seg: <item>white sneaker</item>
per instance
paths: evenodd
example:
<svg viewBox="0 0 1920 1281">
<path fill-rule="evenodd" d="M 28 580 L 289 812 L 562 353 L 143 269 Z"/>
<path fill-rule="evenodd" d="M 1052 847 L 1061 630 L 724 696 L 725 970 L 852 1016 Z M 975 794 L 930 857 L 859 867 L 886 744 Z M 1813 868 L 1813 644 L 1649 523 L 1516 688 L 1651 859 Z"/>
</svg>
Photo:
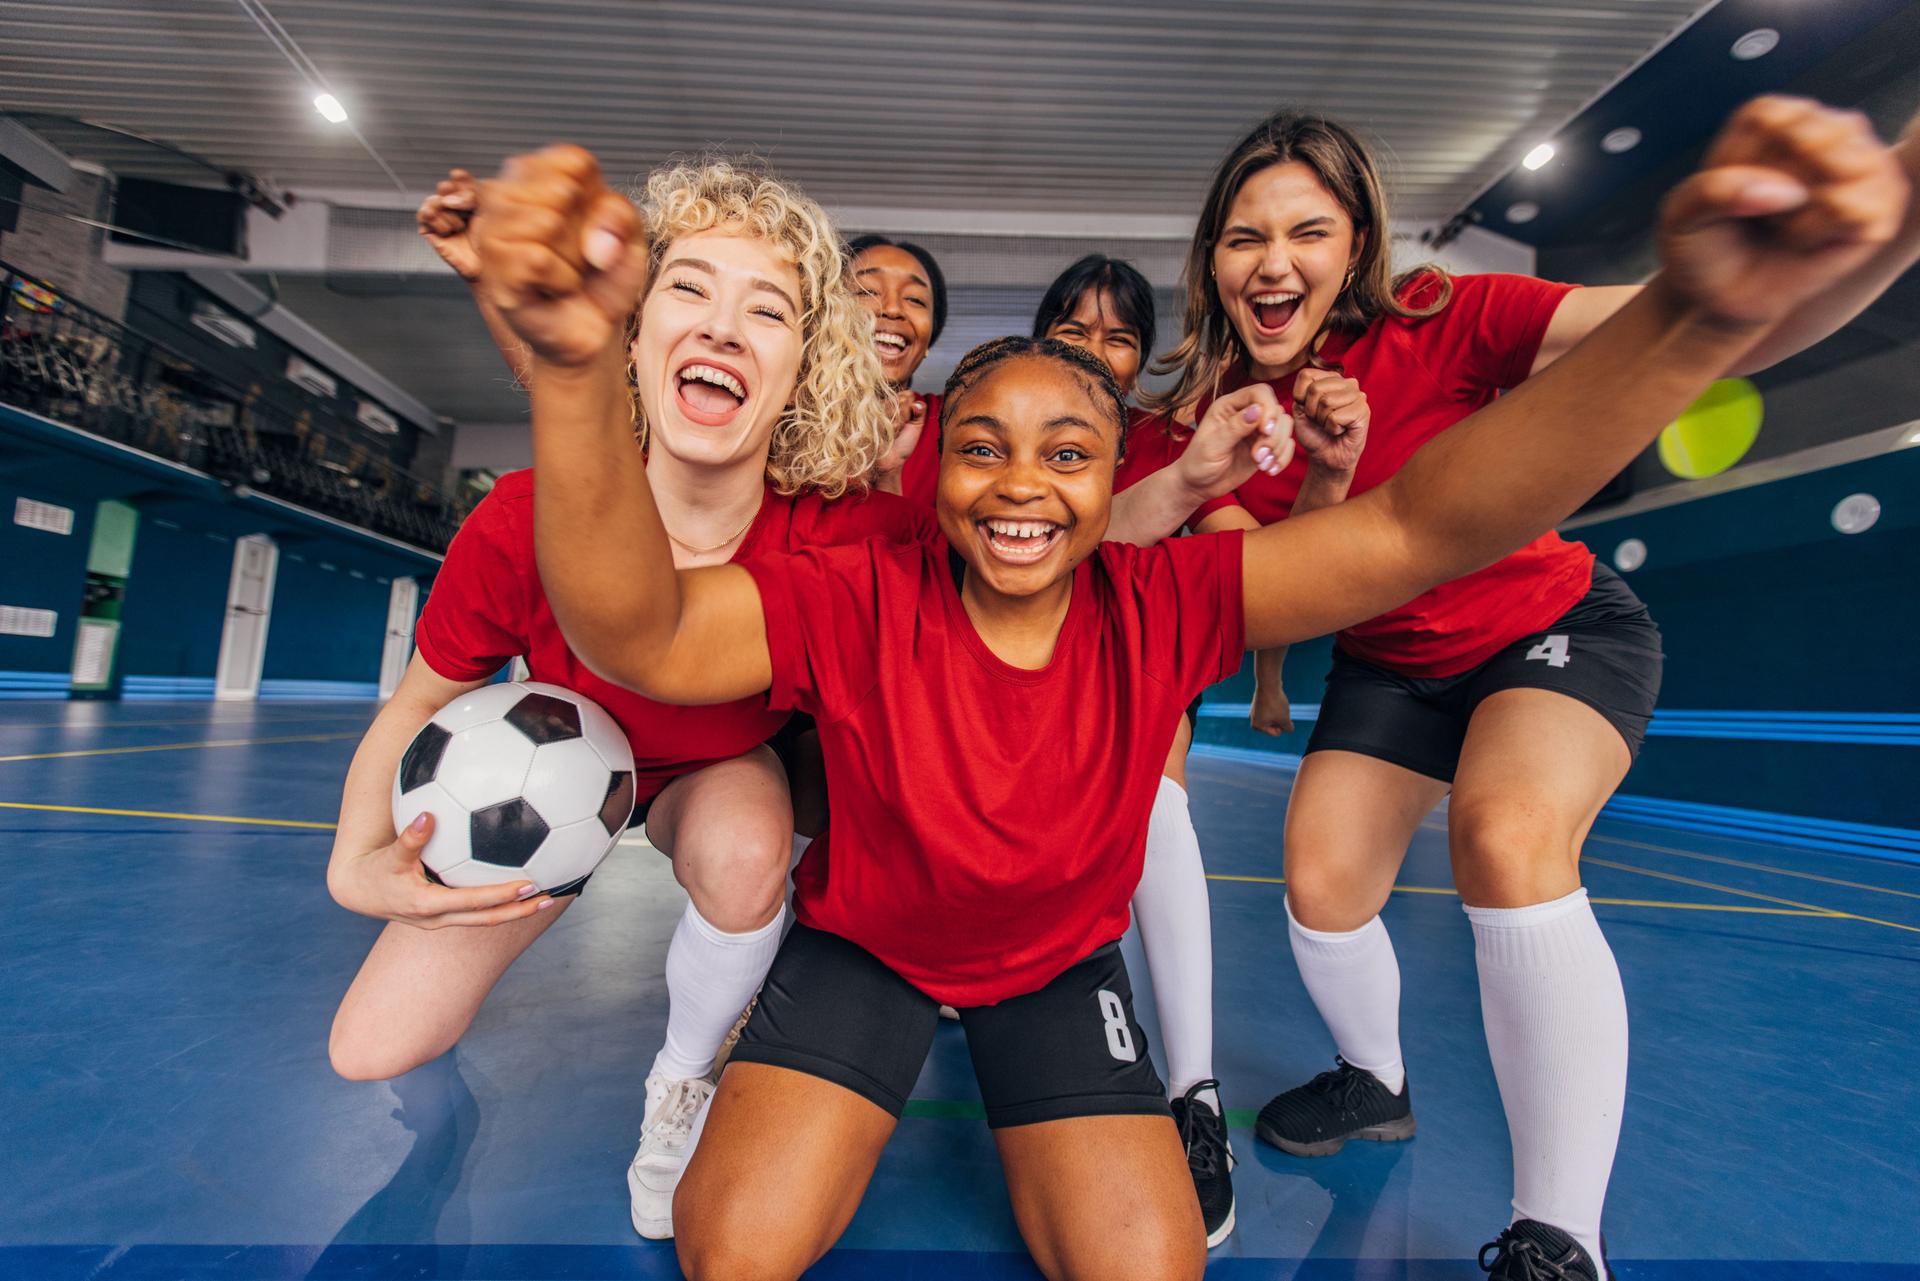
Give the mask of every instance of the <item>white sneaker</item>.
<svg viewBox="0 0 1920 1281">
<path fill-rule="evenodd" d="M 673 1196 L 694 1145 L 698 1127 L 716 1086 L 707 1078 L 676 1079 L 650 1073 L 646 1083 L 647 1102 L 640 1143 L 627 1173 L 633 1227 L 641 1237 L 658 1240 L 673 1238 L 672 1215 Z"/>
</svg>

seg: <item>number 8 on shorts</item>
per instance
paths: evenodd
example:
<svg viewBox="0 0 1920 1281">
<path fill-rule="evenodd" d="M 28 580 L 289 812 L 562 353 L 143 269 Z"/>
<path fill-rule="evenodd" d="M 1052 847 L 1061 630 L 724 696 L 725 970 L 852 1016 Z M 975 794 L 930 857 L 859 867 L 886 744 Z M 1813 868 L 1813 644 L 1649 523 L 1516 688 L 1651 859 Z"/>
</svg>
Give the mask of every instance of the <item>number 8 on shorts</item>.
<svg viewBox="0 0 1920 1281">
<path fill-rule="evenodd" d="M 1113 1058 L 1122 1062 L 1134 1062 L 1138 1057 L 1123 1003 L 1117 995 L 1109 990 L 1101 989 L 1096 993 L 1104 1025 L 1109 1050 Z"/>
</svg>

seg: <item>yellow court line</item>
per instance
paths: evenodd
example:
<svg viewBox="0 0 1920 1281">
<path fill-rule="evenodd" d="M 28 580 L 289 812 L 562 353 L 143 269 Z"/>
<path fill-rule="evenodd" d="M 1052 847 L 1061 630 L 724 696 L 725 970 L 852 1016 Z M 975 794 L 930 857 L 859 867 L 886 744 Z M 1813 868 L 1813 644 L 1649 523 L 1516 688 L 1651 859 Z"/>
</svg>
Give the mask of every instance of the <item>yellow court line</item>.
<svg viewBox="0 0 1920 1281">
<path fill-rule="evenodd" d="M 1803 909 L 1827 916 L 1866 922 L 1902 931 L 1920 934 L 1920 927 L 1844 911 L 1775 896 L 1746 891 L 1710 882 L 1589 856 L 1583 859 L 1583 863 L 1627 872 L 1792 908 Z"/>
<path fill-rule="evenodd" d="M 1747 861 L 1683 850 L 1656 844 L 1611 837 L 1598 837 L 1589 835 L 1588 841 L 1635 848 L 1745 869 L 1765 872 L 1837 886 L 1920 900 L 1920 893 L 1819 875 Z"/>
<path fill-rule="evenodd" d="M 189 725 L 211 726 L 251 724 L 255 725 L 372 720 L 368 714 L 352 715 L 301 715 L 274 717 L 247 716 L 149 721 L 138 720 L 89 722 L 83 721 L 41 722 L 0 722 L 0 732 L 30 729 L 64 729 L 76 731 L 132 729 Z"/>
<path fill-rule="evenodd" d="M 271 737 L 253 739 L 213 740 L 152 745 L 69 750 L 57 752 L 0 756 L 0 763 L 69 758 L 116 754 L 128 754 L 241 746 L 333 741 L 361 736 L 357 732 Z"/>
<path fill-rule="evenodd" d="M 238 816 L 227 816 L 174 812 L 58 805 L 0 801 L 0 809 L 117 816 L 232 824 L 270 826 L 314 830 L 334 830 L 336 825 L 331 823 Z"/>
<path fill-rule="evenodd" d="M 1750 914 L 1849 919 L 1845 914 L 1819 908 L 1789 908 L 1695 903 L 1614 898 L 1592 897 L 1588 900 L 1595 905 Z M 1457 891 L 1446 887 L 1396 885 L 1392 888 L 1394 893 L 1436 895 L 1457 897 Z M 1280 885 L 1285 885 L 1285 878 L 1219 874 L 1209 874 L 1206 879 Z"/>
</svg>

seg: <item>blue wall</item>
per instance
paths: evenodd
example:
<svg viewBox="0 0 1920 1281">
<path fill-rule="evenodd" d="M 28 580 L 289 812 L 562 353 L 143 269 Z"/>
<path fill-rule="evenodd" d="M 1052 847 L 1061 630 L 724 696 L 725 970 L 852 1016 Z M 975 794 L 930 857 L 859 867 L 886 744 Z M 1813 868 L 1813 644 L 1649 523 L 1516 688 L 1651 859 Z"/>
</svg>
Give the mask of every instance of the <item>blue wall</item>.
<svg viewBox="0 0 1920 1281">
<path fill-rule="evenodd" d="M 70 671 L 75 639 L 75 625 L 84 592 L 85 570 L 95 508 L 92 498 L 79 498 L 35 482 L 24 487 L 5 481 L 0 485 L 0 554 L 0 604 L 54 610 L 58 615 L 54 636 L 47 638 L 0 635 L 0 672 L 64 673 Z M 62 535 L 13 524 L 16 499 L 23 497 L 74 509 L 73 533 Z"/>
<path fill-rule="evenodd" d="M 1920 775 L 1920 529 L 1920 448 L 1906 449 L 1572 530 L 1607 562 L 1623 539 L 1637 538 L 1648 545 L 1647 563 L 1624 578 L 1647 603 L 1664 634 L 1667 661 L 1660 703 L 1643 752 L 1621 789 L 1624 794 L 1698 805 L 1797 815 L 1834 823 L 1920 828 L 1920 803 L 1911 780 Z M 1306 746 L 1311 721 L 1280 740 L 1251 732 L 1239 707 L 1251 697 L 1250 668 L 1209 691 L 1197 739 L 1228 748 L 1299 754 Z M 1322 640 L 1295 647 L 1286 666 L 1286 686 L 1299 715 L 1318 710 L 1331 642 Z M 1831 510 L 1843 497 L 1863 491 L 1879 499 L 1883 513 L 1872 530 L 1845 536 L 1831 526 Z"/>
<path fill-rule="evenodd" d="M 143 513 L 124 601 L 119 670 L 126 675 L 211 678 L 215 675 L 233 552 L 233 540 L 223 534 L 207 532 Z"/>
<path fill-rule="evenodd" d="M 310 552 L 282 546 L 263 669 L 263 681 L 279 680 L 377 682 L 391 585 L 373 576 L 362 576 Z"/>
</svg>

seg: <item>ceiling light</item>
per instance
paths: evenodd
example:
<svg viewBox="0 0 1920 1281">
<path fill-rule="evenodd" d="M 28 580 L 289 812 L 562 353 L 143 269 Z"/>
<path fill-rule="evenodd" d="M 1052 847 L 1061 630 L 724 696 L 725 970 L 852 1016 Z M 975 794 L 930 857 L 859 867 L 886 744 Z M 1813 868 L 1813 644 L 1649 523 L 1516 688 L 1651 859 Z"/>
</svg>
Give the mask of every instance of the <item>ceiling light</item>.
<svg viewBox="0 0 1920 1281">
<path fill-rule="evenodd" d="M 1527 170 L 1538 170 L 1551 161 L 1556 153 L 1555 147 L 1550 143 L 1542 142 L 1529 151 L 1521 162 Z"/>
<path fill-rule="evenodd" d="M 1762 57 L 1771 52 L 1779 43 L 1780 34 L 1776 29 L 1763 27 L 1748 32 L 1735 41 L 1730 50 L 1731 55 L 1735 60 L 1750 61 Z"/>
<path fill-rule="evenodd" d="M 1902 446 L 1911 446 L 1920 445 L 1920 427 L 1917 427 L 1906 433 L 1900 442 Z"/>
<path fill-rule="evenodd" d="M 320 115 L 330 123 L 339 124 L 345 123 L 348 118 L 346 110 L 335 96 L 330 93 L 321 92 L 313 98 L 313 105 Z"/>
<path fill-rule="evenodd" d="M 1625 573 L 1635 571 L 1646 562 L 1648 549 L 1644 541 L 1637 538 L 1624 539 L 1616 548 L 1613 557 L 1613 563 L 1619 571 Z"/>
<path fill-rule="evenodd" d="M 1631 150 L 1642 141 L 1641 131 L 1631 126 L 1625 126 L 1609 131 L 1600 142 L 1601 149 L 1608 154 L 1620 154 Z"/>
<path fill-rule="evenodd" d="M 1881 505 L 1875 496 L 1865 493 L 1855 493 L 1844 498 L 1833 508 L 1830 518 L 1833 527 L 1842 534 L 1858 534 L 1872 528 L 1877 522 L 1881 514 Z"/>
<path fill-rule="evenodd" d="M 1506 221 L 1512 224 L 1523 224 L 1533 221 L 1540 214 L 1540 206 L 1534 201 L 1521 201 L 1508 206 L 1504 214 Z"/>
</svg>

